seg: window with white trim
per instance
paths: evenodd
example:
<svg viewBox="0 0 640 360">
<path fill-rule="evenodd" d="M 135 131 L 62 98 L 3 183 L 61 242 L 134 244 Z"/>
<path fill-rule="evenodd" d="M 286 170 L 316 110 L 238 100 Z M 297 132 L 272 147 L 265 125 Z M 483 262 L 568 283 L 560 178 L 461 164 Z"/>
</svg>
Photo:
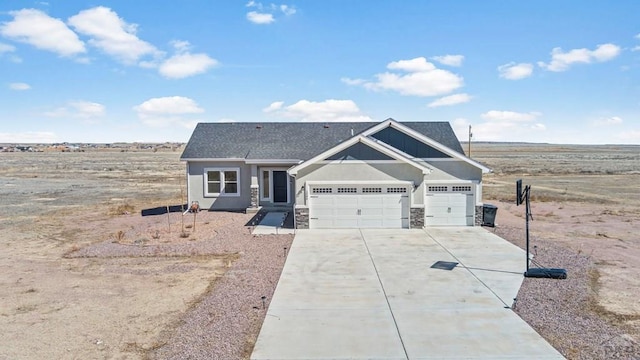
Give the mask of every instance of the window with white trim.
<svg viewBox="0 0 640 360">
<path fill-rule="evenodd" d="M 240 194 L 239 176 L 240 170 L 239 168 L 204 168 L 205 196 L 239 196 Z"/>
</svg>

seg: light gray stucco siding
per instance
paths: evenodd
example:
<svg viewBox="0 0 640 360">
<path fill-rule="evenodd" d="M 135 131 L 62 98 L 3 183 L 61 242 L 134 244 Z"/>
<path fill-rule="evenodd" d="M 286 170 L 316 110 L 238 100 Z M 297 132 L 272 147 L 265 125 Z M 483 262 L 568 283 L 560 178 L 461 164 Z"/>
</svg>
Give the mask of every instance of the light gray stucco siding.
<svg viewBox="0 0 640 360">
<path fill-rule="evenodd" d="M 466 162 L 453 160 L 439 161 L 427 161 L 429 166 L 434 169 L 431 174 L 427 175 L 427 180 L 475 180 L 480 181 L 482 178 L 482 170 Z"/>
<path fill-rule="evenodd" d="M 250 201 L 251 168 L 243 162 L 228 162 L 190 161 L 188 168 L 188 176 L 189 202 L 198 201 L 201 209 L 220 210 L 244 210 L 250 206 Z M 204 171 L 205 168 L 239 168 L 239 182 L 240 196 L 220 196 L 216 197 L 210 196 L 205 196 Z"/>
</svg>

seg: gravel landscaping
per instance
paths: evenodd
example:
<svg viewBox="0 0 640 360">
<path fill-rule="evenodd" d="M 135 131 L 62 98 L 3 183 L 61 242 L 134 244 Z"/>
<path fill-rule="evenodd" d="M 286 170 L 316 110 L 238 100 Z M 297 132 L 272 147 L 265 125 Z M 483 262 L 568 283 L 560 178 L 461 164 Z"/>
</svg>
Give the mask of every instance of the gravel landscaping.
<svg viewBox="0 0 640 360">
<path fill-rule="evenodd" d="M 179 214 L 171 214 L 174 225 L 173 234 L 158 229 L 167 215 L 142 218 L 138 215 L 121 217 L 122 224 L 112 226 L 129 229 L 119 242 L 113 239 L 90 245 L 67 254 L 66 258 L 174 257 L 187 256 L 195 257 L 231 254 L 236 259 L 228 261 L 228 269 L 222 277 L 214 281 L 200 299 L 192 303 L 188 311 L 180 317 L 179 322 L 162 333 L 155 346 L 141 351 L 146 357 L 154 359 L 244 359 L 250 356 L 293 239 L 293 235 L 251 235 L 252 215 L 232 212 L 200 212 L 198 216 L 198 230 L 189 239 L 179 238 Z M 150 221 L 155 225 L 145 228 L 142 224 Z M 162 240 L 154 240 L 149 233 Z M 139 222 L 136 227 L 130 222 Z M 165 269 L 172 272 L 176 269 Z M 126 239 L 140 239 L 131 241 Z"/>
<path fill-rule="evenodd" d="M 519 315 L 568 359 L 640 359 L 640 346 L 623 332 L 621 328 L 607 321 L 607 316 L 612 317 L 610 321 L 615 321 L 615 317 L 605 312 L 596 302 L 596 294 L 592 289 L 597 288 L 598 273 L 592 259 L 584 254 L 580 254 L 533 235 L 530 239 L 530 249 L 535 258 L 532 267 L 561 267 L 567 270 L 569 278 L 562 280 L 526 278 L 518 294 L 514 311 Z M 520 228 L 500 226 L 495 229 L 496 234 L 525 249 L 525 232 Z"/>
</svg>

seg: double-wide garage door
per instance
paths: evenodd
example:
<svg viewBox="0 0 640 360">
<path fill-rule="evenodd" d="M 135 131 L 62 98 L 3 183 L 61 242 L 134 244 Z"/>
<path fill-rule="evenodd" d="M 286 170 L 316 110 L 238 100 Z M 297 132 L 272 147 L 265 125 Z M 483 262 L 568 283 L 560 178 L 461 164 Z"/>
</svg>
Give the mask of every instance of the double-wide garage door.
<svg viewBox="0 0 640 360">
<path fill-rule="evenodd" d="M 309 228 L 323 228 L 409 228 L 409 197 L 410 185 L 401 185 L 315 185 L 310 187 L 309 216 Z"/>
<path fill-rule="evenodd" d="M 426 186 L 425 209 L 425 226 L 470 226 L 474 225 L 475 200 L 474 193 L 474 186 L 470 185 L 459 185 L 445 184 L 431 185 Z"/>
</svg>

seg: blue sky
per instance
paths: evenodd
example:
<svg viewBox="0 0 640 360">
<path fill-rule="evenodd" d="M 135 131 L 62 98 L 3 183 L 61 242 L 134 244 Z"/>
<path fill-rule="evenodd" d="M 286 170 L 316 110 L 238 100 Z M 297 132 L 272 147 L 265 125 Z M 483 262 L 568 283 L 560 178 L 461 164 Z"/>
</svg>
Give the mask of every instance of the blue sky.
<svg viewBox="0 0 640 360">
<path fill-rule="evenodd" d="M 276 2 L 191 0 L 179 1 L 50 1 L 4 1 L 0 3 L 0 142 L 50 142 L 187 141 L 196 122 L 243 121 L 378 121 L 391 117 L 400 121 L 450 121 L 463 141 L 471 124 L 475 141 L 516 141 L 591 144 L 640 144 L 640 1 L 353 1 L 335 0 Z"/>
</svg>

